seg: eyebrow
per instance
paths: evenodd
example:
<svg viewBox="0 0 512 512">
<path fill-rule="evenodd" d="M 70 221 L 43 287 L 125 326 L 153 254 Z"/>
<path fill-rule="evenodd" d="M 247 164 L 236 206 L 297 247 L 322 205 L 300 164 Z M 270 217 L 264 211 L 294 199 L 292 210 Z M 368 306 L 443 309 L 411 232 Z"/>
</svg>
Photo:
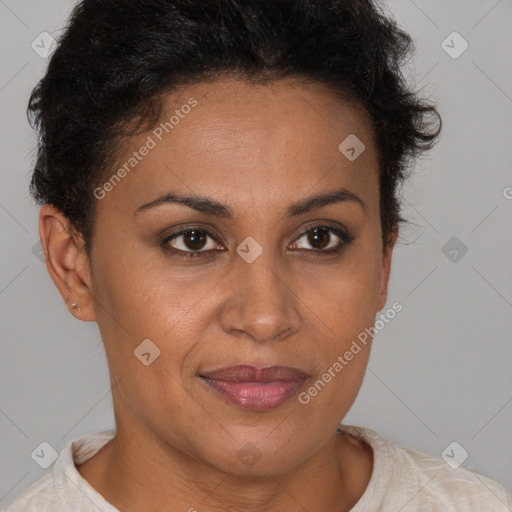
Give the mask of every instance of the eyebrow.
<svg viewBox="0 0 512 512">
<path fill-rule="evenodd" d="M 234 212 L 229 206 L 225 204 L 208 197 L 196 195 L 188 196 L 178 194 L 170 192 L 163 195 L 150 202 L 142 205 L 135 210 L 134 215 L 147 211 L 164 204 L 182 204 L 197 211 L 220 218 L 230 219 L 234 218 Z M 318 209 L 334 203 L 345 202 L 350 202 L 359 204 L 366 213 L 366 204 L 356 195 L 344 188 L 340 188 L 333 191 L 322 193 L 302 199 L 290 205 L 287 210 L 285 216 L 289 218 L 305 214 L 312 210 Z"/>
</svg>

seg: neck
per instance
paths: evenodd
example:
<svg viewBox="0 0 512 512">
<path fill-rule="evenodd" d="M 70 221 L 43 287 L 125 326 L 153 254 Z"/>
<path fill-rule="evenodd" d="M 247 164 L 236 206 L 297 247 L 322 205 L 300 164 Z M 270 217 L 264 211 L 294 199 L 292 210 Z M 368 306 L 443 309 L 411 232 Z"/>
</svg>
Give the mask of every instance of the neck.
<svg viewBox="0 0 512 512">
<path fill-rule="evenodd" d="M 225 473 L 168 445 L 163 446 L 154 440 L 135 436 L 117 428 L 116 437 L 108 443 L 93 457 L 77 468 L 80 474 L 115 507 L 124 512 L 174 510 L 224 512 L 231 510 L 256 512 L 261 511 L 272 512 L 280 510 L 336 512 L 349 511 L 359 499 L 365 490 L 371 475 L 373 464 L 372 449 L 364 443 L 353 443 L 345 433 L 335 433 L 320 450 L 287 472 L 273 475 L 269 473 L 245 475 Z"/>
</svg>

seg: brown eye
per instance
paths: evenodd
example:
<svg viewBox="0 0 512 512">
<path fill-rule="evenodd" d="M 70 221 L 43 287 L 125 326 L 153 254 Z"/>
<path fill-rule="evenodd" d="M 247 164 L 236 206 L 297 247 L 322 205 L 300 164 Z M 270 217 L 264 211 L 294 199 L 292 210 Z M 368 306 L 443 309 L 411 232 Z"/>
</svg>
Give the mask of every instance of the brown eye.
<svg viewBox="0 0 512 512">
<path fill-rule="evenodd" d="M 328 230 L 323 228 L 315 228 L 307 232 L 308 241 L 313 247 L 315 249 L 324 249 L 328 244 L 330 240 L 330 234 Z"/>
<path fill-rule="evenodd" d="M 193 228 L 189 228 L 183 230 L 168 237 L 162 241 L 162 245 L 175 254 L 188 257 L 201 256 L 208 256 L 204 253 L 212 253 L 213 250 L 220 250 L 216 241 L 210 233 L 203 229 Z"/>
<path fill-rule="evenodd" d="M 345 246 L 349 244 L 354 240 L 353 236 L 340 230 L 330 226 L 316 226 L 306 231 L 295 243 L 294 241 L 292 248 L 295 249 L 305 250 L 315 254 L 329 254 L 338 252 Z"/>
<path fill-rule="evenodd" d="M 182 235 L 183 237 L 183 242 L 186 247 L 192 250 L 198 250 L 202 249 L 205 245 L 207 241 L 207 236 L 205 236 L 205 233 L 197 230 L 191 230 Z"/>
</svg>

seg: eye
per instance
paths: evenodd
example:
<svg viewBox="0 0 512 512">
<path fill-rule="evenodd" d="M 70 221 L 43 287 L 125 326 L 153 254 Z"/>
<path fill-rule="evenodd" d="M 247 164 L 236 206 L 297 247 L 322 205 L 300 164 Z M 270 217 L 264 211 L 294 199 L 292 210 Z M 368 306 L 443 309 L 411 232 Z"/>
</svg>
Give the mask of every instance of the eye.
<svg viewBox="0 0 512 512">
<path fill-rule="evenodd" d="M 185 257 L 204 257 L 210 255 L 202 253 L 210 253 L 215 250 L 225 250 L 217 248 L 216 239 L 207 230 L 199 228 L 190 227 L 165 238 L 161 244 L 168 250 L 177 255 Z"/>
<path fill-rule="evenodd" d="M 165 238 L 161 243 L 162 247 L 173 254 L 179 256 L 188 258 L 199 257 L 209 257 L 213 256 L 215 252 L 226 250 L 209 231 L 203 228 L 195 227 L 189 227 Z M 297 241 L 292 244 L 292 249 L 297 250 L 306 251 L 315 255 L 326 255 L 340 252 L 344 247 L 352 242 L 354 237 L 343 231 L 332 226 L 322 226 L 315 226 L 307 230 Z M 313 248 L 308 248 L 307 244 Z"/>
<path fill-rule="evenodd" d="M 351 243 L 354 238 L 349 234 L 331 226 L 315 226 L 312 228 L 307 230 L 292 246 L 293 249 L 307 250 L 317 255 L 337 253 L 345 246 Z M 312 246 L 314 249 L 308 249 L 307 245 Z"/>
</svg>

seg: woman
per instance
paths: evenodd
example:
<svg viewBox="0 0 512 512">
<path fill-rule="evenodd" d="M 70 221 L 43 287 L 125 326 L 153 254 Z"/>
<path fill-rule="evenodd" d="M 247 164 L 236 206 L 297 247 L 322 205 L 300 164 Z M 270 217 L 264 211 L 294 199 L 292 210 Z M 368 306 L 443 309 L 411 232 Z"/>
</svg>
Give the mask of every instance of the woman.
<svg viewBox="0 0 512 512">
<path fill-rule="evenodd" d="M 40 205 L 39 230 L 49 273 L 73 316 L 98 323 L 109 363 L 116 429 L 83 436 L 64 447 L 51 471 L 24 491 L 7 511 L 91 510 L 114 511 L 196 510 L 201 511 L 507 511 L 505 492 L 497 482 L 429 455 L 392 444 L 370 429 L 340 424 L 359 392 L 368 360 L 376 314 L 385 309 L 393 249 L 402 219 L 396 192 L 412 157 L 433 146 L 441 127 L 437 111 L 407 88 L 399 69 L 410 48 L 410 39 L 369 0 L 265 0 L 206 2 L 180 0 L 86 1 L 79 3 L 43 77 L 30 98 L 29 111 L 40 136 L 38 156 L 30 189 Z M 385 313 L 401 310 L 396 302 Z"/>
</svg>

